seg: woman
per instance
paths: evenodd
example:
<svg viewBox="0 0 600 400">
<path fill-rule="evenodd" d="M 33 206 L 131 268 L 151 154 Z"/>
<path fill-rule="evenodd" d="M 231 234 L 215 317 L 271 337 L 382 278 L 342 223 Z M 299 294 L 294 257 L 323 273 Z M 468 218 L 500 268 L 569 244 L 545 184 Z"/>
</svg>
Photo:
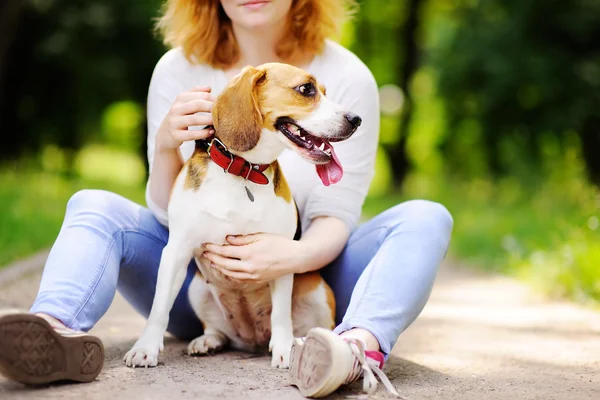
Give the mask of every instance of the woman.
<svg viewBox="0 0 600 400">
<path fill-rule="evenodd" d="M 373 174 L 379 127 L 377 84 L 367 67 L 349 51 L 327 39 L 338 31 L 349 4 L 334 0 L 168 0 L 159 26 L 172 48 L 157 64 L 150 85 L 148 99 L 148 156 L 150 171 L 146 195 L 148 209 L 109 192 L 86 190 L 76 193 L 68 203 L 64 224 L 48 258 L 38 295 L 29 314 L 11 315 L 13 321 L 35 321 L 39 329 L 55 330 L 61 334 L 59 341 L 100 341 L 77 333 L 89 331 L 108 309 L 117 289 L 143 316 L 149 315 L 160 257 L 168 237 L 166 211 L 170 189 L 186 158 L 190 156 L 194 146 L 192 140 L 210 137 L 212 130 L 191 128 L 211 124 L 210 108 L 215 97 L 244 66 L 276 61 L 293 64 L 309 71 L 326 87 L 329 98 L 362 117 L 363 123 L 350 140 L 335 145 L 345 172 L 342 181 L 324 188 L 311 167 L 290 150 L 279 159 L 300 210 L 304 231 L 299 242 L 261 233 L 230 240 L 231 246 L 211 246 L 205 255 L 225 274 L 239 280 L 265 280 L 292 271 L 297 273 L 319 269 L 336 294 L 338 325 L 333 332 L 316 329 L 294 343 L 293 357 L 303 356 L 302 367 L 290 369 L 292 383 L 306 396 L 322 397 L 365 375 L 365 390 L 374 389 L 373 369 L 381 367 L 401 333 L 415 320 L 427 301 L 438 267 L 447 252 L 453 219 L 442 205 L 425 201 L 411 201 L 399 205 L 356 227 Z M 191 262 L 185 284 L 171 312 L 168 332 L 185 339 L 197 337 L 203 330 L 187 299 L 187 288 L 196 268 Z M 13 366 L 0 361 L 0 370 L 12 379 L 33 383 L 45 383 L 57 378 L 53 374 L 35 377 L 15 370 Z M 82 356 L 67 345 L 65 357 L 82 362 Z M 100 370 L 84 375 L 66 376 L 81 381 L 93 380 Z M 88 357 L 100 364 L 104 356 L 101 349 Z M 317 367 L 332 364 L 332 357 L 338 362 L 334 371 Z M 8 351 L 9 341 L 0 344 L 0 353 Z"/>
</svg>

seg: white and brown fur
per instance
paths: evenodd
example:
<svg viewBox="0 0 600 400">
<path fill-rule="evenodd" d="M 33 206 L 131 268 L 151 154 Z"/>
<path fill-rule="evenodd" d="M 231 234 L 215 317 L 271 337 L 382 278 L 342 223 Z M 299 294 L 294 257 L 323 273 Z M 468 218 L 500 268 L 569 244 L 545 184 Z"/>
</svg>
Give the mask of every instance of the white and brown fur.
<svg viewBox="0 0 600 400">
<path fill-rule="evenodd" d="M 200 254 L 203 243 L 225 244 L 225 236 L 232 234 L 241 235 L 259 232 L 278 234 L 292 239 L 297 229 L 297 210 L 286 180 L 276 160 L 286 147 L 291 148 L 312 163 L 324 162 L 294 144 L 275 126 L 280 117 L 286 117 L 314 136 L 332 140 L 342 140 L 350 136 L 357 127 L 348 123 L 347 113 L 325 97 L 323 88 L 305 71 L 285 64 L 271 63 L 255 68 L 247 67 L 233 79 L 216 101 L 212 111 L 216 135 L 231 152 L 257 164 L 271 164 L 264 174 L 270 179 L 267 185 L 258 185 L 224 172 L 203 150 L 197 149 L 183 167 L 174 184 L 168 208 L 170 235 L 168 243 L 162 253 L 154 302 L 143 334 L 124 358 L 128 366 L 156 366 L 168 322 L 169 312 L 184 281 L 189 260 Z M 333 328 L 335 301 L 331 289 L 317 272 L 283 276 L 271 282 L 262 284 L 243 282 L 231 279 L 209 266 L 206 259 L 195 257 L 199 270 L 189 289 L 189 300 L 205 328 L 204 334 L 191 342 L 188 347 L 189 354 L 211 353 L 229 344 L 234 348 L 251 351 L 268 347 L 272 352 L 272 366 L 288 368 L 290 350 L 294 336 L 303 336 L 311 327 Z M 298 91 L 298 87 L 308 83 L 316 87 L 316 94 L 309 98 Z M 248 185 L 254 197 L 253 203 L 247 196 L 244 187 Z"/>
</svg>

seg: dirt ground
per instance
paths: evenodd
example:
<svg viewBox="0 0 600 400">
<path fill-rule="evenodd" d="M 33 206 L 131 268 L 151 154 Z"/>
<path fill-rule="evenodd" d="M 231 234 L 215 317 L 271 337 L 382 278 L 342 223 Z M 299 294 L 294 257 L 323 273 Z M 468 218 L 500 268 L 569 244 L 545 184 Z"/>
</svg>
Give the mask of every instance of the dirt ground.
<svg viewBox="0 0 600 400">
<path fill-rule="evenodd" d="M 440 273 L 431 298 L 422 315 L 400 338 L 384 370 L 404 397 L 411 400 L 424 399 L 508 399 L 600 399 L 600 313 L 567 303 L 548 302 L 533 294 L 527 287 L 510 279 L 471 271 L 454 264 L 446 264 Z M 288 386 L 286 373 L 269 367 L 269 357 L 233 352 L 209 357 L 193 358 L 184 355 L 186 343 L 166 339 L 162 363 L 155 369 L 129 369 L 120 360 L 142 331 L 144 320 L 118 295 L 109 312 L 93 330 L 105 343 L 107 358 L 104 370 L 95 382 L 88 384 L 65 384 L 33 389 L 0 379 L 0 399 L 164 399 L 301 399 L 295 388 Z M 39 272 L 0 288 L 0 307 L 28 307 L 35 295 L 39 279 Z M 331 399 L 358 398 L 360 385 L 356 384 L 330 397 Z M 373 399 L 391 398 L 380 385 Z"/>
</svg>

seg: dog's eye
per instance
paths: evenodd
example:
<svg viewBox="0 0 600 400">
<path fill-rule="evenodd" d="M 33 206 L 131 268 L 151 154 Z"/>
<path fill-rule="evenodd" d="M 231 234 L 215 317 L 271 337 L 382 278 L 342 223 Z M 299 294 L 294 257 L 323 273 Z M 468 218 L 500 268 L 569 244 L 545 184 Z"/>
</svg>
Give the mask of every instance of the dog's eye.
<svg viewBox="0 0 600 400">
<path fill-rule="evenodd" d="M 295 90 L 302 95 L 306 97 L 312 97 L 316 95 L 316 90 L 315 86 L 311 83 L 307 83 L 297 87 Z"/>
</svg>

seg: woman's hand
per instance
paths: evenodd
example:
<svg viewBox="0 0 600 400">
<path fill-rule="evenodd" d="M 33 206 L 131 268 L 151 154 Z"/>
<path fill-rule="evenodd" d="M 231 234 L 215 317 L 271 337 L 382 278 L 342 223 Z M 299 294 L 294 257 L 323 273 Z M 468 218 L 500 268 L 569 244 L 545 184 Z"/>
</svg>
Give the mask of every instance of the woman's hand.
<svg viewBox="0 0 600 400">
<path fill-rule="evenodd" d="M 278 235 L 260 233 L 243 236 L 228 236 L 227 240 L 230 244 L 218 245 L 208 243 L 204 245 L 205 250 L 202 256 L 209 260 L 212 266 L 227 276 L 236 280 L 263 283 L 271 281 L 286 274 L 303 272 L 301 268 L 307 259 L 307 252 L 304 244 Z"/>
<path fill-rule="evenodd" d="M 158 150 L 170 150 L 177 149 L 185 141 L 200 139 L 204 139 L 214 134 L 214 130 L 210 129 L 194 130 L 187 130 L 191 126 L 213 125 L 211 111 L 214 101 L 210 93 L 211 87 L 199 86 L 178 95 L 158 130 L 156 138 L 156 146 Z"/>
</svg>

